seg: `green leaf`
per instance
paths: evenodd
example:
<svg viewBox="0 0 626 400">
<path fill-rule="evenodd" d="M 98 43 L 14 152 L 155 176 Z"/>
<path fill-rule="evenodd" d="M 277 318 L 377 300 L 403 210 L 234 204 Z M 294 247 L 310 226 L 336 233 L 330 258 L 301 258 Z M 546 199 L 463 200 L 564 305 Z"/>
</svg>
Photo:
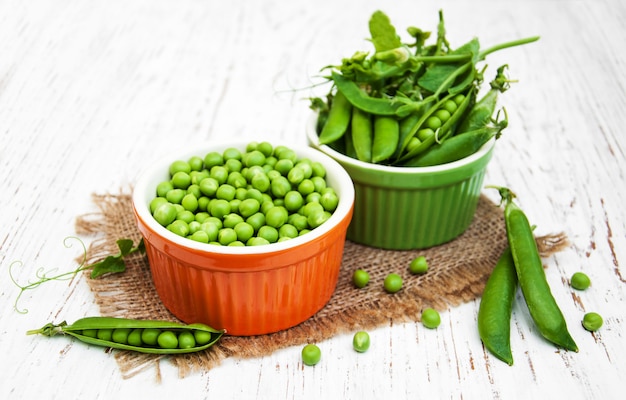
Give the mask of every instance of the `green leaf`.
<svg viewBox="0 0 626 400">
<path fill-rule="evenodd" d="M 133 241 L 130 239 L 121 239 L 116 242 L 120 251 L 120 255 L 124 256 L 128 254 L 132 251 L 133 247 Z"/>
<path fill-rule="evenodd" d="M 369 29 L 376 52 L 380 52 L 397 48 L 401 46 L 401 41 L 398 35 L 397 35 L 395 27 L 391 24 L 390 20 L 386 14 L 381 11 L 375 11 L 371 17 L 369 23 Z"/>
<path fill-rule="evenodd" d="M 92 265 L 91 278 L 96 278 L 108 273 L 118 273 L 126 271 L 126 266 L 123 259 L 118 256 L 107 256 L 105 259 Z"/>
</svg>

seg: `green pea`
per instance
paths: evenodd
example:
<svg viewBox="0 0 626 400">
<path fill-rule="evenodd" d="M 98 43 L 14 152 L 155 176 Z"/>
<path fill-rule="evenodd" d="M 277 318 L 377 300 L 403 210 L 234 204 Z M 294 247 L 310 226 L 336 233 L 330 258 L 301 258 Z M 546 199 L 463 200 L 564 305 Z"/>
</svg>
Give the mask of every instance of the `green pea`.
<svg viewBox="0 0 626 400">
<path fill-rule="evenodd" d="M 134 328 L 129 334 L 127 339 L 127 343 L 130 345 L 138 347 L 142 346 L 143 344 L 141 337 L 142 333 L 142 329 L 138 328 Z"/>
<path fill-rule="evenodd" d="M 184 349 L 188 349 L 192 348 L 196 346 L 196 341 L 193 333 L 189 331 L 182 331 L 178 336 L 178 348 Z"/>
<path fill-rule="evenodd" d="M 433 329 L 437 328 L 440 324 L 441 320 L 438 312 L 432 308 L 427 308 L 422 311 L 421 319 L 422 323 L 426 328 Z"/>
<path fill-rule="evenodd" d="M 209 332 L 204 331 L 200 330 L 194 330 L 193 334 L 196 342 L 198 346 L 202 346 L 210 342 L 212 337 L 211 333 Z"/>
<path fill-rule="evenodd" d="M 270 243 L 275 243 L 278 239 L 278 230 L 274 227 L 267 225 L 263 225 L 258 231 L 257 236 L 261 237 L 265 239 Z"/>
<path fill-rule="evenodd" d="M 325 222 L 331 217 L 331 213 L 327 211 L 323 210 L 319 210 L 317 211 L 311 212 L 307 218 L 308 225 L 309 225 L 311 229 L 317 228 Z"/>
<path fill-rule="evenodd" d="M 410 152 L 417 148 L 423 143 L 418 137 L 415 136 L 410 139 L 406 149 L 407 152 Z"/>
<path fill-rule="evenodd" d="M 315 177 L 325 178 L 326 174 L 326 169 L 323 165 L 323 164 L 317 161 L 315 161 L 311 163 L 312 172 L 312 176 Z"/>
<path fill-rule="evenodd" d="M 598 313 L 594 312 L 589 312 L 584 315 L 582 322 L 583 327 L 590 332 L 594 332 L 598 330 L 602 327 L 603 323 L 603 319 Z"/>
<path fill-rule="evenodd" d="M 229 228 L 233 228 L 238 224 L 241 222 L 245 222 L 242 216 L 238 214 L 234 213 L 231 213 L 224 216 L 223 223 L 223 227 Z"/>
<path fill-rule="evenodd" d="M 230 173 L 237 172 L 243 177 L 244 176 L 240 174 L 241 172 L 243 168 L 243 164 L 240 160 L 234 159 L 227 159 L 229 160 L 225 160 L 225 166 Z M 230 174 L 229 177 L 230 179 Z"/>
<path fill-rule="evenodd" d="M 203 243 L 209 243 L 210 240 L 209 235 L 205 230 L 198 230 L 194 232 L 189 236 L 188 237 L 192 240 Z"/>
<path fill-rule="evenodd" d="M 236 188 L 228 184 L 224 184 L 220 185 L 215 194 L 218 199 L 221 199 L 229 201 L 233 200 L 235 197 Z"/>
<path fill-rule="evenodd" d="M 258 231 L 261 227 L 265 225 L 265 216 L 266 215 L 261 212 L 257 212 L 246 219 L 246 222 L 251 225 L 254 229 L 256 231 Z"/>
<path fill-rule="evenodd" d="M 302 182 L 305 178 L 303 169 L 298 167 L 293 167 L 288 173 L 287 178 L 289 182 L 293 185 L 297 185 Z"/>
<path fill-rule="evenodd" d="M 283 198 L 288 192 L 292 190 L 291 184 L 287 178 L 281 176 L 271 181 L 270 188 L 272 195 L 276 198 Z"/>
<path fill-rule="evenodd" d="M 226 183 L 229 173 L 227 169 L 224 166 L 220 165 L 215 165 L 217 166 L 213 166 L 210 170 L 210 177 L 211 177 L 217 180 L 217 182 L 221 185 L 225 183 Z"/>
<path fill-rule="evenodd" d="M 265 214 L 266 220 L 266 224 L 270 226 L 278 229 L 285 223 L 287 222 L 288 217 L 288 213 L 285 207 L 279 206 L 274 206 L 269 208 Z"/>
<path fill-rule="evenodd" d="M 161 332 L 161 330 L 160 329 L 152 328 L 147 328 L 142 331 L 141 336 L 141 341 L 147 345 L 154 346 L 158 344 L 158 338 Z"/>
<path fill-rule="evenodd" d="M 279 236 L 279 240 L 286 237 L 289 238 L 294 238 L 298 236 L 298 229 L 293 225 L 287 223 L 280 226 L 280 227 L 278 231 Z"/>
<path fill-rule="evenodd" d="M 422 255 L 417 257 L 412 260 L 410 264 L 409 269 L 412 274 L 423 274 L 427 272 L 428 268 L 428 263 L 425 256 Z"/>
<path fill-rule="evenodd" d="M 435 135 L 435 133 L 433 129 L 427 128 L 422 129 L 418 130 L 417 135 L 418 139 L 423 142 L 427 141 L 428 140 Z"/>
<path fill-rule="evenodd" d="M 181 160 L 176 160 L 170 164 L 169 170 L 170 176 L 174 175 L 178 172 L 183 172 L 188 173 L 191 171 L 191 167 L 189 163 L 185 161 Z"/>
<path fill-rule="evenodd" d="M 160 347 L 166 349 L 174 349 L 178 347 L 178 339 L 176 335 L 173 331 L 167 330 L 160 333 L 157 338 L 157 342 Z"/>
<path fill-rule="evenodd" d="M 456 95 L 451 99 L 455 102 L 455 103 L 457 106 L 461 104 L 465 99 L 465 95 L 461 93 L 460 93 Z"/>
<path fill-rule="evenodd" d="M 337 194 L 333 192 L 335 191 L 328 191 L 321 195 L 320 199 L 320 203 L 326 211 L 331 212 L 335 211 L 338 205 L 339 201 Z"/>
<path fill-rule="evenodd" d="M 242 159 L 242 155 L 240 150 L 234 147 L 231 147 L 224 150 L 222 156 L 223 160 L 229 160 L 233 159 L 236 160 L 240 160 Z"/>
<path fill-rule="evenodd" d="M 262 237 L 255 236 L 251 238 L 250 238 L 246 244 L 249 246 L 253 246 L 264 245 L 270 244 L 270 242 L 266 239 Z"/>
<path fill-rule="evenodd" d="M 190 232 L 189 226 L 185 221 L 178 219 L 177 219 L 167 226 L 167 229 L 176 234 L 180 236 L 185 237 L 189 234 L 189 230 Z"/>
<path fill-rule="evenodd" d="M 194 195 L 190 193 L 183 197 L 181 204 L 185 209 L 190 211 L 193 212 L 197 210 L 198 206 L 198 201 L 195 195 Z"/>
<path fill-rule="evenodd" d="M 590 278 L 585 274 L 581 272 L 577 272 L 572 275 L 572 276 L 570 280 L 570 284 L 574 289 L 581 290 L 586 290 L 591 284 Z"/>
<path fill-rule="evenodd" d="M 298 186 L 297 190 L 302 196 L 306 196 L 311 193 L 315 192 L 315 186 L 311 179 L 303 179 Z"/>
<path fill-rule="evenodd" d="M 204 165 L 203 158 L 202 158 L 198 156 L 193 156 L 188 160 L 188 164 L 190 167 L 190 171 L 188 172 L 195 171 L 201 171 Z"/>
<path fill-rule="evenodd" d="M 254 234 L 255 230 L 252 225 L 243 221 L 236 224 L 233 228 L 237 236 L 237 240 L 243 242 L 247 242 Z"/>
<path fill-rule="evenodd" d="M 155 210 L 161 205 L 165 203 L 168 203 L 167 199 L 163 197 L 154 197 L 156 198 L 152 199 L 149 205 L 149 208 L 151 213 L 154 214 Z"/>
<path fill-rule="evenodd" d="M 209 211 L 211 215 L 217 218 L 222 218 L 231 212 L 231 208 L 229 202 L 223 199 L 215 199 L 210 205 L 210 209 Z"/>
<path fill-rule="evenodd" d="M 204 158 L 204 162 L 205 168 L 209 169 L 209 171 L 212 167 L 221 165 L 225 162 L 224 161 L 223 155 L 215 151 L 214 151 L 207 153 Z"/>
<path fill-rule="evenodd" d="M 456 111 L 458 107 L 457 103 L 453 100 L 451 99 L 449 99 L 445 101 L 442 107 L 445 110 L 451 115 L 452 114 Z"/>
<path fill-rule="evenodd" d="M 445 109 L 442 108 L 442 109 L 437 110 L 434 114 L 435 117 L 439 118 L 439 120 L 443 123 L 445 123 L 451 117 L 451 113 Z"/>
<path fill-rule="evenodd" d="M 153 214 L 153 216 L 158 223 L 163 226 L 166 226 L 170 224 L 175 220 L 177 215 L 176 209 L 171 203 L 167 202 L 163 203 L 157 207 Z"/>
<path fill-rule="evenodd" d="M 166 193 L 166 198 L 170 203 L 175 204 L 179 204 L 183 201 L 182 200 L 186 193 L 184 189 L 176 188 Z"/>
<path fill-rule="evenodd" d="M 246 179 L 240 172 L 234 171 L 229 173 L 226 183 L 236 189 L 239 188 L 244 188 L 246 187 L 248 183 Z"/>
<path fill-rule="evenodd" d="M 308 217 L 312 214 L 318 212 L 322 212 L 324 211 L 324 207 L 318 202 L 311 201 L 306 204 L 303 208 L 302 213 L 304 216 Z"/>
<path fill-rule="evenodd" d="M 171 181 L 163 181 L 157 185 L 156 192 L 158 197 L 165 197 L 166 193 L 171 190 L 175 188 L 174 187 Z"/>
<path fill-rule="evenodd" d="M 191 184 L 191 178 L 189 174 L 185 172 L 181 171 L 179 171 L 174 174 L 171 179 L 172 184 L 174 188 L 185 189 Z"/>
<path fill-rule="evenodd" d="M 313 182 L 315 189 L 316 192 L 320 192 L 321 193 L 327 186 L 326 180 L 322 177 L 316 175 L 311 178 L 312 183 Z"/>
<path fill-rule="evenodd" d="M 289 172 L 292 168 L 293 169 L 294 165 L 293 161 L 289 159 L 279 159 L 274 166 L 274 169 L 279 172 L 282 176 L 287 176 Z"/>
<path fill-rule="evenodd" d="M 251 183 L 252 187 L 263 193 L 268 191 L 270 187 L 270 179 L 268 175 L 263 173 L 264 174 L 257 174 L 252 178 Z"/>
<path fill-rule="evenodd" d="M 219 234 L 220 228 L 219 226 L 214 223 L 209 221 L 206 221 L 201 224 L 200 225 L 200 230 L 205 233 L 207 234 L 207 241 L 209 242 L 213 242 L 217 240 L 217 235 Z"/>
<path fill-rule="evenodd" d="M 391 293 L 396 293 L 401 290 L 403 282 L 402 277 L 396 273 L 390 273 L 384 278 L 383 286 L 386 292 Z"/>
<path fill-rule="evenodd" d="M 308 228 L 308 218 L 303 215 L 296 213 L 289 215 L 288 222 L 289 224 L 294 226 L 299 232 L 303 230 Z"/>
<path fill-rule="evenodd" d="M 362 269 L 358 269 L 353 272 L 352 281 L 354 285 L 358 288 L 362 288 L 366 286 L 369 282 L 370 278 L 370 276 L 368 272 Z"/>
<path fill-rule="evenodd" d="M 210 177 L 209 177 L 202 179 L 199 184 L 199 188 L 203 195 L 211 197 L 214 196 L 220 186 L 219 182 L 214 178 Z"/>
<path fill-rule="evenodd" d="M 272 144 L 266 141 L 265 141 L 258 143 L 256 150 L 261 152 L 265 157 L 270 157 L 272 154 L 274 150 Z"/>
<path fill-rule="evenodd" d="M 434 131 L 438 129 L 442 126 L 442 120 L 440 119 L 436 116 L 434 115 L 429 116 L 424 123 L 425 127 Z"/>
<path fill-rule="evenodd" d="M 246 193 L 246 199 L 252 199 L 256 200 L 259 204 L 259 206 L 262 202 L 264 198 L 263 193 L 257 189 L 253 188 L 249 188 Z"/>
<path fill-rule="evenodd" d="M 193 221 L 195 220 L 195 215 L 191 211 L 184 209 L 177 213 L 176 219 L 179 220 L 183 221 L 188 224 Z"/>
<path fill-rule="evenodd" d="M 117 343 L 126 344 L 128 343 L 128 337 L 132 329 L 128 328 L 117 328 L 115 329 L 114 329 L 111 336 L 112 340 L 113 341 Z"/>
<path fill-rule="evenodd" d="M 99 329 L 96 336 L 99 339 L 105 341 L 112 341 L 112 339 L 113 329 L 109 329 L 107 328 L 105 329 Z"/>
<path fill-rule="evenodd" d="M 221 228 L 218 234 L 218 242 L 223 245 L 227 245 L 237 240 L 237 234 L 233 228 Z"/>
<path fill-rule="evenodd" d="M 360 353 L 366 352 L 370 346 L 370 337 L 368 333 L 364 331 L 359 331 L 354 334 L 353 339 L 353 346 L 354 350 Z"/>
<path fill-rule="evenodd" d="M 211 215 L 206 212 L 197 212 L 195 215 L 195 220 L 201 224 L 207 220 L 210 216 Z"/>
<path fill-rule="evenodd" d="M 84 329 L 82 332 L 83 335 L 89 337 L 93 338 L 97 338 L 98 329 Z"/>
<path fill-rule="evenodd" d="M 248 167 L 255 166 L 261 166 L 265 164 L 265 161 L 266 157 L 261 151 L 257 150 L 253 150 L 253 151 L 246 153 L 243 157 L 243 161 L 244 165 Z"/>
<path fill-rule="evenodd" d="M 308 366 L 313 366 L 317 364 L 321 359 L 321 351 L 319 347 L 314 344 L 308 344 L 303 347 L 301 354 L 303 363 Z"/>
</svg>

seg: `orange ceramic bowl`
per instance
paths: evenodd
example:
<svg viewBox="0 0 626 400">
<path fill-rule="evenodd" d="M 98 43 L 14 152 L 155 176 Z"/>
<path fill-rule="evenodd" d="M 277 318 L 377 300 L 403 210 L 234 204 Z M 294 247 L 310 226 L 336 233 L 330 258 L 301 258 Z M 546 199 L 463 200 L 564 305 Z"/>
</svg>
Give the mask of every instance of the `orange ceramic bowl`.
<svg viewBox="0 0 626 400">
<path fill-rule="evenodd" d="M 155 196 L 157 183 L 169 179 L 168 168 L 172 161 L 197 156 L 203 157 L 206 153 L 234 147 L 244 150 L 247 142 L 193 146 L 190 150 L 168 154 L 158 160 L 138 179 L 133 192 L 133 206 L 138 227 L 144 239 L 154 285 L 162 302 L 177 318 L 186 323 L 201 322 L 218 329 L 226 329 L 227 334 L 241 336 L 265 334 L 293 327 L 311 317 L 328 302 L 337 284 L 347 230 L 353 213 L 354 195 L 353 184 L 348 174 L 336 161 L 317 150 L 304 146 L 286 145 L 295 151 L 299 158 L 308 158 L 322 163 L 326 169 L 328 185 L 334 188 L 339 198 L 338 207 L 326 222 L 302 236 L 287 241 L 258 246 L 234 247 L 204 244 L 176 235 L 157 223 L 150 213 L 149 203 Z"/>
</svg>

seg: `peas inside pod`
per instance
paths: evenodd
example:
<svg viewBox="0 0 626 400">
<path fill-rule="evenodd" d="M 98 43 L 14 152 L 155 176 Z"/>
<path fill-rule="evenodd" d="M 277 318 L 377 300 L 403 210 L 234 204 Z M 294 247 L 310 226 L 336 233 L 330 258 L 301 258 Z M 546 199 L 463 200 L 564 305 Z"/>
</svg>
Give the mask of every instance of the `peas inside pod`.
<svg viewBox="0 0 626 400">
<path fill-rule="evenodd" d="M 326 169 L 320 162 L 298 157 L 293 150 L 285 146 L 274 146 L 267 142 L 249 142 L 245 149 L 228 148 L 223 151 L 212 151 L 202 156 L 195 156 L 187 160 L 177 160 L 171 163 L 169 170 L 169 179 L 159 183 L 155 189 L 156 196 L 150 203 L 150 211 L 158 223 L 178 235 L 199 242 L 227 246 L 255 246 L 285 241 L 302 235 L 316 228 L 329 219 L 338 206 L 339 198 L 334 188 L 330 187 L 326 178 Z"/>
<path fill-rule="evenodd" d="M 216 343 L 226 331 L 214 329 L 206 325 L 198 323 L 187 325 L 169 321 L 149 320 L 138 320 L 122 318 L 104 317 L 87 317 L 78 320 L 70 325 L 65 322 L 56 325 L 51 323 L 45 325 L 39 329 L 27 331 L 27 335 L 40 334 L 45 336 L 68 335 L 86 343 L 99 346 L 152 354 L 176 354 L 194 352 L 204 350 Z"/>
</svg>

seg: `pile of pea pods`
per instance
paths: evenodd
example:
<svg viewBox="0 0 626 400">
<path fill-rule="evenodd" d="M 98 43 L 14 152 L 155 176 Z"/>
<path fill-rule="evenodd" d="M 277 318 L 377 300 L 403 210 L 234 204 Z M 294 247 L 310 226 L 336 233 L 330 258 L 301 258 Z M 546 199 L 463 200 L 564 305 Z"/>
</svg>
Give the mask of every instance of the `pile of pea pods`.
<svg viewBox="0 0 626 400">
<path fill-rule="evenodd" d="M 491 88 L 478 99 L 486 67 L 478 70 L 478 65 L 489 54 L 502 49 L 538 41 L 536 36 L 504 43 L 482 50 L 476 37 L 458 48 L 452 49 L 446 38 L 443 12 L 439 11 L 439 21 L 435 44 L 426 44 L 432 33 L 410 26 L 407 31 L 413 41 L 404 44 L 386 14 L 376 10 L 369 20 L 370 39 L 376 50 L 372 53 L 357 51 L 352 57 L 343 59 L 341 65 L 325 67 L 331 73 L 325 78 L 333 84 L 325 99 L 311 98 L 311 108 L 318 112 L 317 129 L 320 144 L 328 146 L 341 153 L 364 162 L 396 166 L 427 166 L 444 164 L 469 156 L 494 137 L 499 138 L 503 129 L 508 125 L 506 110 L 496 110 L 498 94 L 508 89 L 510 81 L 504 75 L 507 64 L 498 68 L 495 78 L 490 83 Z"/>
</svg>

